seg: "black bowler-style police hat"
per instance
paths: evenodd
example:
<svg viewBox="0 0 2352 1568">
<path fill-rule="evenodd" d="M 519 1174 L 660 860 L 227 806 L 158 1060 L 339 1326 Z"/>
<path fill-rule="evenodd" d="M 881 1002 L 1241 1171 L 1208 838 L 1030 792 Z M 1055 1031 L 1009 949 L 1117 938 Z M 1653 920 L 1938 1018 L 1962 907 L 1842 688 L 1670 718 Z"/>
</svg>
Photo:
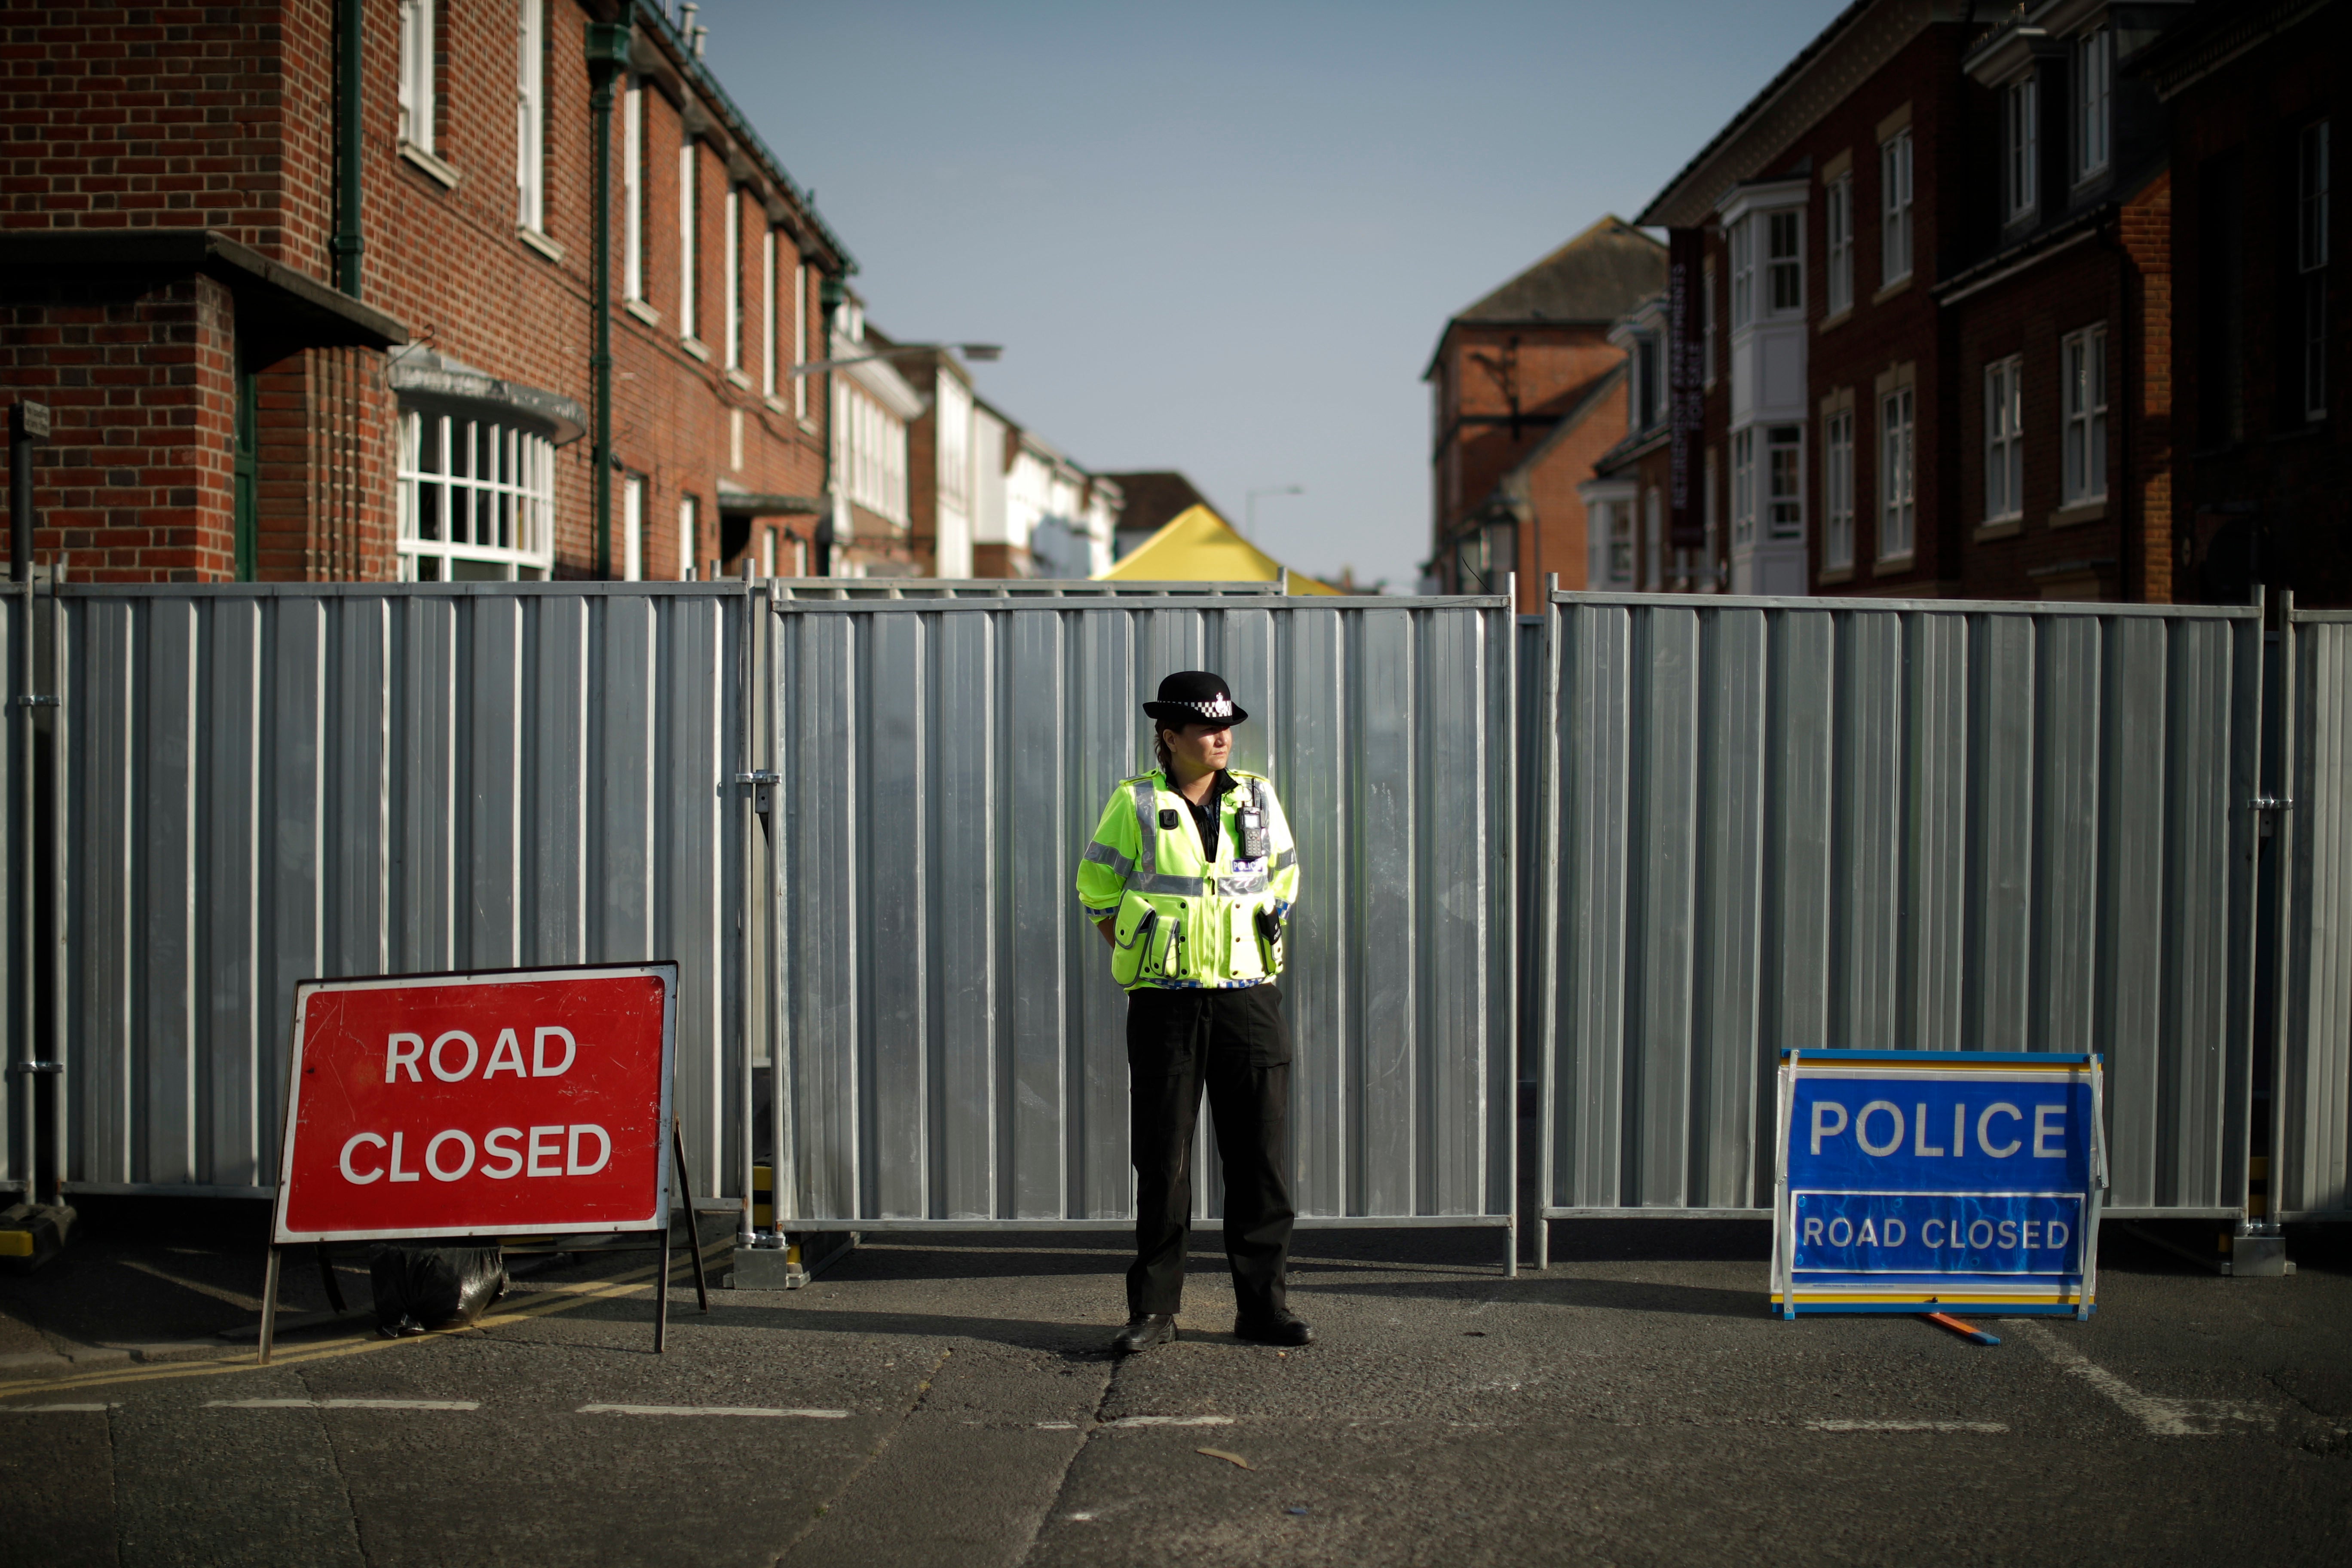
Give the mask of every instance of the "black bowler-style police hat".
<svg viewBox="0 0 2352 1568">
<path fill-rule="evenodd" d="M 1234 703 L 1223 678 L 1206 671 L 1180 671 L 1165 677 L 1160 685 L 1157 700 L 1145 702 L 1142 709 L 1150 718 L 1175 726 L 1199 722 L 1228 727 L 1247 721 L 1248 713 Z"/>
</svg>

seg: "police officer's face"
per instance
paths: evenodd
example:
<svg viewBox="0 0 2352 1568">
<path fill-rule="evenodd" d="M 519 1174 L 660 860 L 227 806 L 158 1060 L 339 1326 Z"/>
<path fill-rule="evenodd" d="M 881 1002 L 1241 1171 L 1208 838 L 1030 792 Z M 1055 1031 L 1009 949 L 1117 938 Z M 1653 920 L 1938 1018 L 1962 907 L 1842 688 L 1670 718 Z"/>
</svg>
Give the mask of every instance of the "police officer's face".
<svg viewBox="0 0 2352 1568">
<path fill-rule="evenodd" d="M 1216 772 L 1228 766 L 1232 745 L 1229 727 L 1195 722 L 1167 731 L 1170 748 L 1180 775 L 1189 778 Z"/>
</svg>

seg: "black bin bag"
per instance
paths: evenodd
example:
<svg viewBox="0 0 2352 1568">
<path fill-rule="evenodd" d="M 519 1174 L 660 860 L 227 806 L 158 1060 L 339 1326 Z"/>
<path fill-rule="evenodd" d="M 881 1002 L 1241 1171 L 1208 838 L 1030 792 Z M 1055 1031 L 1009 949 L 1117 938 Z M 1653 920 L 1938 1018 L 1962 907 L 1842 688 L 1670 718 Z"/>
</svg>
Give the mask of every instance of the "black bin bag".
<svg viewBox="0 0 2352 1568">
<path fill-rule="evenodd" d="M 507 1277 L 501 1247 L 429 1247 L 381 1242 L 370 1250 L 370 1267 L 378 1331 L 387 1337 L 405 1337 L 473 1325 L 487 1307 L 505 1294 Z"/>
</svg>

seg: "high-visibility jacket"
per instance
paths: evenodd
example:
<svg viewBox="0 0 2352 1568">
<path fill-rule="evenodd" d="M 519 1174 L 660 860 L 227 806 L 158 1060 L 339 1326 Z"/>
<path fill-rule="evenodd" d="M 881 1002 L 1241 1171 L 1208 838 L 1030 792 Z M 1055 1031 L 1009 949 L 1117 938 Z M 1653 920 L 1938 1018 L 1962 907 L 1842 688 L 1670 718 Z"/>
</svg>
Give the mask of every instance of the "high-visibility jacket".
<svg viewBox="0 0 2352 1568">
<path fill-rule="evenodd" d="M 1221 988 L 1255 984 L 1279 974 L 1283 964 L 1282 923 L 1295 900 L 1298 872 L 1295 844 L 1270 781 L 1258 774 L 1230 769 L 1235 786 L 1221 795 L 1217 858 L 1206 858 L 1190 806 L 1158 770 L 1122 781 L 1113 791 L 1076 877 L 1079 901 L 1091 921 L 1116 915 L 1113 974 L 1123 987 Z M 1265 856 L 1243 859 L 1238 817 L 1245 807 L 1259 812 L 1267 837 Z"/>
</svg>

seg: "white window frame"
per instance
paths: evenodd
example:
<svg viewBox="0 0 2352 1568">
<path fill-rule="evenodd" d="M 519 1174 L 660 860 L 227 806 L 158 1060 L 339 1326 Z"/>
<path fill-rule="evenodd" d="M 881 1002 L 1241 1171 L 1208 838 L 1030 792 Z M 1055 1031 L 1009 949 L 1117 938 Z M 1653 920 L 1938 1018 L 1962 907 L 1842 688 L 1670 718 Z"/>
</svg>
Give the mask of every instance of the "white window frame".
<svg viewBox="0 0 2352 1568">
<path fill-rule="evenodd" d="M 724 365 L 730 372 L 741 370 L 744 308 L 741 220 L 743 195 L 740 187 L 730 185 L 725 199 L 724 240 L 727 257 L 725 269 Z"/>
<path fill-rule="evenodd" d="M 641 476 L 631 474 L 624 477 L 622 500 L 622 581 L 643 581 L 646 555 L 645 520 L 645 480 Z"/>
<path fill-rule="evenodd" d="M 406 408 L 399 415 L 395 482 L 399 574 L 402 581 L 458 581 L 457 565 L 467 566 L 463 581 L 546 577 L 552 560 L 554 445 L 544 436 L 497 421 Z"/>
<path fill-rule="evenodd" d="M 518 0 L 517 136 L 518 226 L 543 235 L 545 225 L 545 0 Z"/>
<path fill-rule="evenodd" d="M 1825 205 L 1827 251 L 1827 313 L 1832 317 L 1851 308 L 1853 302 L 1853 176 L 1850 170 L 1827 184 Z"/>
<path fill-rule="evenodd" d="M 1755 319 L 1756 298 L 1754 217 L 1751 214 L 1732 225 L 1727 235 L 1731 262 L 1731 325 L 1735 331 L 1751 325 Z"/>
<path fill-rule="evenodd" d="M 2062 339 L 2063 505 L 2071 506 L 2102 501 L 2107 493 L 2107 331 L 2103 322 L 2067 334 Z"/>
<path fill-rule="evenodd" d="M 772 399 L 776 395 L 777 357 L 777 235 L 773 227 L 762 227 L 762 299 L 761 359 L 761 385 L 763 396 Z"/>
<path fill-rule="evenodd" d="M 1742 550 L 1754 542 L 1757 509 L 1756 427 L 1751 426 L 1734 432 L 1731 438 L 1732 453 L 1731 513 L 1733 548 Z"/>
<path fill-rule="evenodd" d="M 1882 220 L 1882 286 L 1890 286 L 1909 277 L 1913 270 L 1913 142 L 1907 126 L 1880 144 Z"/>
<path fill-rule="evenodd" d="M 1854 564 L 1853 447 L 1854 415 L 1850 405 L 1829 414 L 1824 420 L 1824 523 L 1822 561 L 1825 570 L 1847 570 Z"/>
<path fill-rule="evenodd" d="M 793 400 L 796 416 L 804 422 L 808 417 L 808 388 L 810 377 L 797 373 L 807 361 L 808 323 L 807 299 L 807 268 L 805 263 L 796 262 L 794 268 L 793 310 L 793 338 L 792 353 Z"/>
<path fill-rule="evenodd" d="M 680 246 L 679 329 L 682 338 L 698 340 L 697 268 L 698 247 L 698 150 L 696 139 L 689 134 L 681 145 L 679 161 L 678 224 Z"/>
<path fill-rule="evenodd" d="M 1804 426 L 1800 423 L 1780 423 L 1765 426 L 1762 510 L 1765 539 L 1776 542 L 1801 542 L 1805 538 L 1805 459 Z"/>
<path fill-rule="evenodd" d="M 1982 521 L 1990 524 L 2016 520 L 2022 517 L 2021 356 L 2012 355 L 1987 365 L 1984 374 L 1984 501 Z"/>
<path fill-rule="evenodd" d="M 763 526 L 761 530 L 762 538 L 761 575 L 764 578 L 774 578 L 777 574 L 778 554 L 778 530 L 772 526 Z"/>
<path fill-rule="evenodd" d="M 1916 389 L 1911 384 L 1893 387 L 1879 397 L 1879 560 L 1884 562 L 1911 557 L 1916 547 Z"/>
<path fill-rule="evenodd" d="M 2003 196 L 2004 222 L 2013 223 L 2031 217 L 2038 208 L 2039 137 L 2038 114 L 2039 99 L 2037 79 L 2030 74 L 2012 82 L 2004 89 L 2002 102 Z"/>
<path fill-rule="evenodd" d="M 1633 508 L 1631 500 L 1601 501 L 1606 581 L 1612 587 L 1632 588 L 1634 579 Z"/>
<path fill-rule="evenodd" d="M 678 503 L 679 580 L 694 580 L 697 569 L 696 550 L 698 542 L 698 500 L 693 493 L 683 493 Z"/>
<path fill-rule="evenodd" d="M 1761 300 L 1763 320 L 1788 320 L 1802 316 L 1805 310 L 1803 209 L 1787 208 L 1758 214 L 1756 219 L 1763 224 L 1765 292 Z M 1784 253 L 1780 247 L 1784 239 L 1788 247 Z"/>
<path fill-rule="evenodd" d="M 436 153 L 436 10 L 439 0 L 401 0 L 399 16 L 400 52 L 398 91 L 400 139 L 404 144 L 429 154 Z"/>
<path fill-rule="evenodd" d="M 2331 258 L 2331 121 L 2324 119 L 2306 124 L 2297 135 L 2296 180 L 2297 243 L 2303 415 L 2306 422 L 2324 419 L 2327 413 L 2326 376 L 2328 273 Z"/>
<path fill-rule="evenodd" d="M 2115 33 L 2112 28 L 2103 26 L 2077 37 L 2074 52 L 2074 172 L 2078 183 L 2105 170 L 2111 162 L 2113 135 L 2112 107 Z"/>
<path fill-rule="evenodd" d="M 645 301 L 646 246 L 645 199 L 645 88 L 641 79 L 631 79 L 623 104 L 624 300 Z"/>
</svg>

